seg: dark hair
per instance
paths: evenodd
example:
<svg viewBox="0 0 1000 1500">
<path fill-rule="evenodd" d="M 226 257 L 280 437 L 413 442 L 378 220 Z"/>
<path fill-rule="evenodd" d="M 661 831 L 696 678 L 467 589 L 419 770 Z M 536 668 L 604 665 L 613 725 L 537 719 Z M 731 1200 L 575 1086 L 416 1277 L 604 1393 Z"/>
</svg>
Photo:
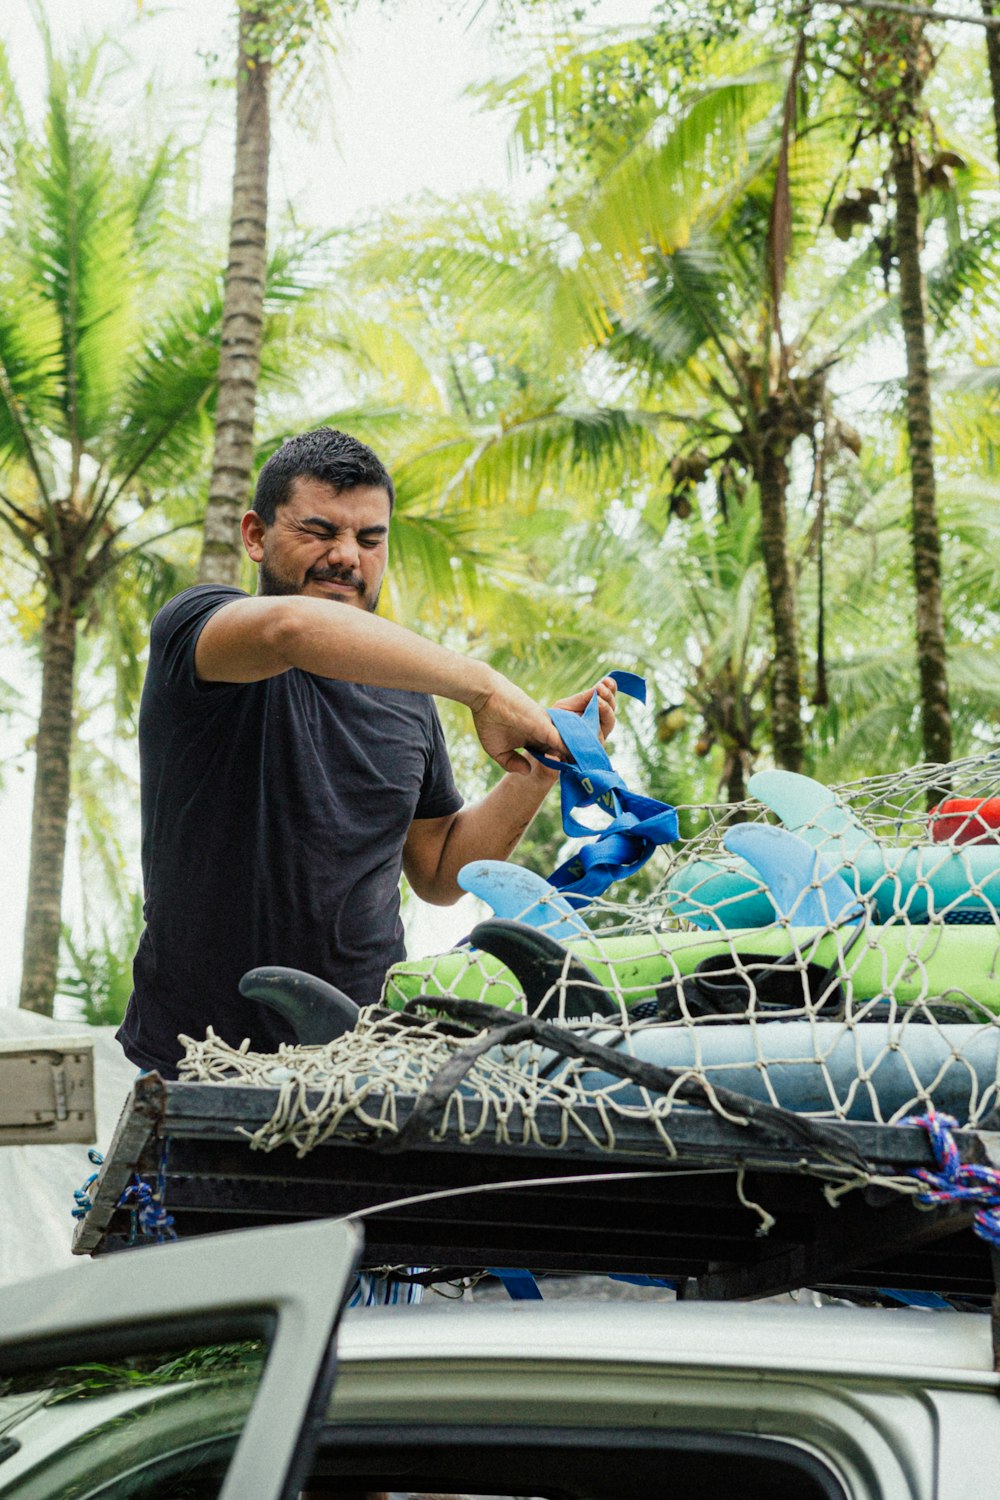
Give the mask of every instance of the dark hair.
<svg viewBox="0 0 1000 1500">
<path fill-rule="evenodd" d="M 292 483 L 298 476 L 305 476 L 330 485 L 337 492 L 367 486 L 382 488 L 387 492 L 391 511 L 395 497 L 393 482 L 386 468 L 368 446 L 347 434 L 327 426 L 288 439 L 266 462 L 259 473 L 252 507 L 267 527 L 274 523 L 277 508 L 289 500 Z"/>
</svg>

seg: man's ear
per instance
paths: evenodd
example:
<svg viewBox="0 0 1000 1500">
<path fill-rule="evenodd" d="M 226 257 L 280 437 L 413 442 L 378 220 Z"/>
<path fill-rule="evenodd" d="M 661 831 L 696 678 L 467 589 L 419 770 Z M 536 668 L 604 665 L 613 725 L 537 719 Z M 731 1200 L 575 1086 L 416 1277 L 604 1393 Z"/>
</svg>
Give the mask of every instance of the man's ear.
<svg viewBox="0 0 1000 1500">
<path fill-rule="evenodd" d="M 243 515 L 241 522 L 241 534 L 244 547 L 251 560 L 257 564 L 261 561 L 263 554 L 263 541 L 266 529 L 265 525 L 260 516 L 254 511 L 250 510 Z"/>
</svg>

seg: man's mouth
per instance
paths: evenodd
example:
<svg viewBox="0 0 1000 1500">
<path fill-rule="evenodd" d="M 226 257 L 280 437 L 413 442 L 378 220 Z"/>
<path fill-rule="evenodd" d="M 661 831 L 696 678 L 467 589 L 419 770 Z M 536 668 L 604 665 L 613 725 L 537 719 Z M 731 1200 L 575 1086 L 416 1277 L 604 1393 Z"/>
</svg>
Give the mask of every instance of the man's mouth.
<svg viewBox="0 0 1000 1500">
<path fill-rule="evenodd" d="M 338 575 L 311 573 L 308 580 L 334 592 L 353 593 L 361 595 L 365 592 L 363 581 L 352 575 Z"/>
</svg>

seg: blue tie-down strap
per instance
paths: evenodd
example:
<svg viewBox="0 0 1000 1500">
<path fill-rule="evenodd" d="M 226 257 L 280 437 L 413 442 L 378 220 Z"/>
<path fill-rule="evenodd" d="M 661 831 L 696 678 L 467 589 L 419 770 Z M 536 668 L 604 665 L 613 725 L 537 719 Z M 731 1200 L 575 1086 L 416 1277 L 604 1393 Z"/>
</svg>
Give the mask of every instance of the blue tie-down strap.
<svg viewBox="0 0 1000 1500">
<path fill-rule="evenodd" d="M 535 753 L 538 760 L 560 773 L 562 822 L 567 836 L 592 839 L 549 877 L 549 884 L 563 892 L 573 906 L 581 906 L 602 894 L 611 884 L 635 874 L 649 859 L 657 846 L 675 841 L 678 836 L 677 812 L 671 805 L 630 791 L 613 766 L 599 738 L 599 699 L 596 690 L 582 715 L 561 709 L 548 710 L 572 760 L 565 761 Z M 644 679 L 627 671 L 614 671 L 609 674 L 622 693 L 645 703 L 646 688 Z M 583 807 L 599 807 L 612 820 L 597 833 L 577 820 L 575 813 Z"/>
<path fill-rule="evenodd" d="M 886 1298 L 891 1299 L 905 1306 L 931 1311 L 946 1310 L 954 1310 L 952 1304 L 938 1293 L 918 1290 L 876 1287 L 877 1293 Z"/>
<path fill-rule="evenodd" d="M 73 1194 L 76 1206 L 71 1212 L 72 1216 L 77 1219 L 83 1219 L 94 1206 L 90 1194 L 90 1189 L 99 1176 L 99 1171 L 94 1171 L 86 1179 L 80 1188 L 76 1189 Z M 98 1168 L 103 1164 L 104 1160 L 103 1154 L 91 1147 L 87 1153 L 89 1163 Z"/>
<path fill-rule="evenodd" d="M 491 1268 L 487 1272 L 499 1280 L 512 1300 L 543 1300 L 541 1291 L 533 1274 L 528 1269 L 510 1268 Z"/>
<path fill-rule="evenodd" d="M 678 1285 L 677 1280 L 640 1274 L 608 1273 L 608 1279 L 628 1284 L 646 1288 L 652 1287 L 676 1290 Z"/>
</svg>

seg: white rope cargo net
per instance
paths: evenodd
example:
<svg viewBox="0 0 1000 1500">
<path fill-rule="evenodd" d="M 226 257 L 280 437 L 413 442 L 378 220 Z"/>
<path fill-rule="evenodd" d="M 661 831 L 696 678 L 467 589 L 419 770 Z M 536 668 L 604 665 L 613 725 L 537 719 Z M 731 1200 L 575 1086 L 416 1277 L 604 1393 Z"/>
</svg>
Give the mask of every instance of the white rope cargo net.
<svg viewBox="0 0 1000 1500">
<path fill-rule="evenodd" d="M 602 898 L 576 913 L 553 893 L 510 914 L 522 921 L 488 920 L 471 943 L 443 955 L 399 964 L 389 973 L 381 1006 L 363 1010 L 354 1029 L 323 1046 L 286 1046 L 269 1055 L 231 1048 L 214 1036 L 184 1040 L 183 1080 L 263 1085 L 280 1091 L 274 1116 L 251 1140 L 265 1150 L 289 1142 L 303 1155 L 339 1130 L 370 1138 L 398 1134 L 414 1098 L 434 1097 L 428 1136 L 559 1146 L 575 1133 L 613 1152 L 625 1121 L 648 1120 L 670 1152 L 669 1117 L 676 1108 L 698 1102 L 740 1121 L 739 1096 L 812 1120 L 895 1123 L 932 1105 L 966 1125 L 982 1124 L 997 1106 L 1000 1079 L 1000 807 L 1000 754 L 853 783 L 834 792 L 776 771 L 754 777 L 746 804 L 679 808 L 681 833 L 654 893 L 640 903 Z M 515 1013 L 543 1024 L 502 1039 L 502 1029 Z"/>
</svg>

